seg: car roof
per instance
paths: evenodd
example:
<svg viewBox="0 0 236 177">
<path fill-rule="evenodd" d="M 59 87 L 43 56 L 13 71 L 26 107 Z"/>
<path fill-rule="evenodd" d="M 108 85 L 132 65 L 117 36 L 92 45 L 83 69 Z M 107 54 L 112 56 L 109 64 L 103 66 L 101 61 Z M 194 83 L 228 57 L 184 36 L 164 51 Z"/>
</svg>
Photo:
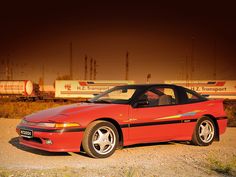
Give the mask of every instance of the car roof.
<svg viewBox="0 0 236 177">
<path fill-rule="evenodd" d="M 127 86 L 134 87 L 132 86 L 139 87 L 146 87 L 147 88 L 155 86 L 166 87 L 171 87 L 169 86 L 174 87 L 180 87 L 182 86 L 178 86 L 173 84 L 131 84 L 127 85 L 121 85 L 123 86 Z"/>
</svg>

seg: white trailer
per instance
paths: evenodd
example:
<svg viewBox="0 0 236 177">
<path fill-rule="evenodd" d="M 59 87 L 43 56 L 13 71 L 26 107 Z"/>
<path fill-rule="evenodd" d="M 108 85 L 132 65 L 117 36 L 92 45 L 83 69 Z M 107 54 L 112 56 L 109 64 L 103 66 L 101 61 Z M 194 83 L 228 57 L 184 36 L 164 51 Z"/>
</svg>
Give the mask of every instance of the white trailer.
<svg viewBox="0 0 236 177">
<path fill-rule="evenodd" d="M 173 84 L 183 86 L 188 88 L 208 97 L 208 98 L 212 98 L 217 99 L 217 98 L 230 99 L 236 99 L 236 80 L 193 80 L 189 81 L 183 80 L 166 80 L 165 83 L 169 84 Z"/>
<path fill-rule="evenodd" d="M 90 98 L 94 97 L 94 94 L 99 94 L 113 87 L 121 85 L 134 84 L 134 81 L 120 80 L 56 80 L 55 83 L 55 98 Z"/>
</svg>

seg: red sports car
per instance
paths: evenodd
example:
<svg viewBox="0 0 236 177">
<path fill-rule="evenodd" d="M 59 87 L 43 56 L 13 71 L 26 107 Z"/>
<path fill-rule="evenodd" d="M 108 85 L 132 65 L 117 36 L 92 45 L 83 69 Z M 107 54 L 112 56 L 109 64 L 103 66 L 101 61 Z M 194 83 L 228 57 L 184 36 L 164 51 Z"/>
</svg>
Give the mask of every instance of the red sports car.
<svg viewBox="0 0 236 177">
<path fill-rule="evenodd" d="M 97 96 L 85 103 L 81 103 L 63 106 L 38 112 L 25 117 L 17 127 L 17 131 L 20 136 L 20 143 L 27 146 L 48 151 L 73 152 L 85 151 L 89 156 L 97 158 L 104 158 L 112 155 L 118 147 L 142 143 L 182 140 L 191 141 L 194 145 L 206 146 L 219 139 L 220 134 L 225 133 L 227 122 L 227 118 L 224 111 L 222 100 L 209 100 L 195 92 L 180 86 L 163 84 L 153 84 L 151 85 L 135 85 L 117 86 Z"/>
</svg>

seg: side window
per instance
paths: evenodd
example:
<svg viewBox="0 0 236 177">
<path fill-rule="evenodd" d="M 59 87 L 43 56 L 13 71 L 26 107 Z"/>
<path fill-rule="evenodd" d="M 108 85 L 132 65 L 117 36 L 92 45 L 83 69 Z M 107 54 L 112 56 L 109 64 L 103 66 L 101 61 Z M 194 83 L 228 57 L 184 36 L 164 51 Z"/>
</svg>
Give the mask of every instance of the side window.
<svg viewBox="0 0 236 177">
<path fill-rule="evenodd" d="M 159 99 L 159 105 L 169 105 L 176 104 L 176 99 L 174 90 L 171 88 L 166 87 L 164 88 L 158 88 L 159 91 L 163 93 L 162 94 Z"/>
<path fill-rule="evenodd" d="M 176 104 L 176 100 L 175 93 L 173 89 L 168 87 L 154 87 L 144 93 L 139 99 L 140 100 L 147 100 L 148 105 L 143 105 L 140 107 L 151 107 L 158 106 L 169 105 Z"/>
<path fill-rule="evenodd" d="M 176 99 L 175 96 L 174 90 L 171 88 L 164 88 L 164 94 L 167 95 L 171 96 L 174 100 Z"/>
<path fill-rule="evenodd" d="M 205 99 L 196 93 L 190 90 L 186 90 L 187 100 L 188 103 L 192 103 L 202 101 Z"/>
<path fill-rule="evenodd" d="M 197 100 L 198 98 L 194 95 L 192 93 L 186 92 L 187 94 L 187 98 L 190 100 Z"/>
</svg>

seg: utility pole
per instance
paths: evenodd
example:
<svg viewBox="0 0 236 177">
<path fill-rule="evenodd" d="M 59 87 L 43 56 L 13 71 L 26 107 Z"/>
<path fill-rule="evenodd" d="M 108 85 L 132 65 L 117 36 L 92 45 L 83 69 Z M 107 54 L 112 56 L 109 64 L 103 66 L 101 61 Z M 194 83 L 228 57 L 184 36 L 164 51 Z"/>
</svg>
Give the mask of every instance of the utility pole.
<svg viewBox="0 0 236 177">
<path fill-rule="evenodd" d="M 4 72 L 5 65 L 5 61 L 3 60 L 5 59 L 1 60 L 0 71 L 0 77 L 1 75 L 0 79 L 4 79 L 5 75 L 4 77 L 5 71 Z"/>
<path fill-rule="evenodd" d="M 13 80 L 13 68 L 11 63 L 10 72 L 10 79 Z"/>
<path fill-rule="evenodd" d="M 146 83 L 149 84 L 150 82 L 151 76 L 150 72 L 148 75 L 147 73 L 147 79 Z"/>
<path fill-rule="evenodd" d="M 5 70 L 6 78 L 7 80 L 11 80 L 11 73 L 10 60 L 9 55 L 7 56 L 6 65 L 6 72 Z"/>
<path fill-rule="evenodd" d="M 84 71 L 84 80 L 87 80 L 87 75 L 88 69 L 87 65 L 88 59 L 86 54 L 84 59 L 85 61 L 84 60 L 85 63 L 84 68 L 85 66 Z"/>
<path fill-rule="evenodd" d="M 217 77 L 216 72 L 216 65 L 217 65 L 216 61 L 217 63 L 216 58 L 216 41 L 214 41 L 214 66 L 213 77 L 215 81 L 216 79 L 216 75 Z"/>
<path fill-rule="evenodd" d="M 94 61 L 93 72 L 94 76 L 93 74 L 93 80 L 96 80 L 97 70 L 97 63 L 95 59 Z"/>
<path fill-rule="evenodd" d="M 90 61 L 90 80 L 92 80 L 93 76 L 93 58 L 91 58 Z"/>
<path fill-rule="evenodd" d="M 45 72 L 44 63 L 42 66 L 42 84 L 41 82 L 42 86 L 42 90 L 44 93 L 44 82 L 45 76 Z"/>
<path fill-rule="evenodd" d="M 188 56 L 186 56 L 186 87 L 190 86 L 189 85 L 189 69 L 188 64 L 189 66 L 188 61 Z"/>
<path fill-rule="evenodd" d="M 72 42 L 70 42 L 70 79 L 73 79 L 73 65 L 72 67 L 73 63 L 73 62 L 72 58 L 73 60 L 72 55 Z"/>
<path fill-rule="evenodd" d="M 195 45 L 194 47 L 195 38 L 196 37 L 192 36 L 192 42 L 191 51 L 191 55 L 190 68 L 191 66 L 190 80 L 193 80 L 194 76 L 195 69 L 194 65 L 195 67 L 194 58 L 194 49 Z"/>
<path fill-rule="evenodd" d="M 129 54 L 127 51 L 126 55 L 126 59 L 125 68 L 125 80 L 128 80 L 129 78 Z"/>
</svg>

